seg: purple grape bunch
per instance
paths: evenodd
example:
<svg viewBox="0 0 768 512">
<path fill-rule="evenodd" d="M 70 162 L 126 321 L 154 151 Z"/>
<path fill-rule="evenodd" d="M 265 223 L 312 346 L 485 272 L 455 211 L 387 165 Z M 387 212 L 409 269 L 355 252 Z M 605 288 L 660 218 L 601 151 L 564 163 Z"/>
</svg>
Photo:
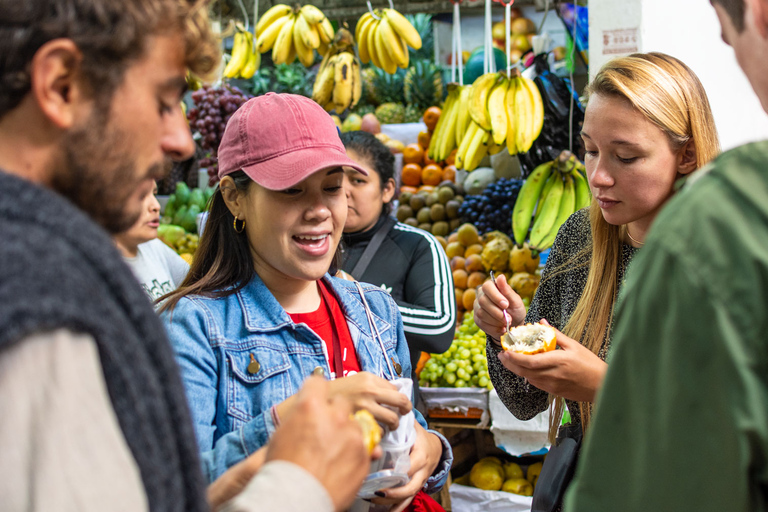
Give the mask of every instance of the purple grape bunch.
<svg viewBox="0 0 768 512">
<path fill-rule="evenodd" d="M 228 84 L 218 87 L 205 86 L 191 94 L 195 106 L 188 111 L 188 118 L 190 126 L 200 146 L 206 153 L 207 157 L 200 160 L 199 165 L 208 169 L 209 185 L 213 186 L 218 180 L 217 152 L 227 123 L 232 114 L 249 98 L 241 90 Z"/>
<path fill-rule="evenodd" d="M 468 222 L 474 224 L 481 235 L 491 231 L 498 230 L 510 236 L 512 235 L 511 224 L 511 214 L 522 184 L 524 180 L 501 178 L 486 187 L 481 195 L 467 195 L 459 208 L 459 213 L 462 223 Z"/>
</svg>

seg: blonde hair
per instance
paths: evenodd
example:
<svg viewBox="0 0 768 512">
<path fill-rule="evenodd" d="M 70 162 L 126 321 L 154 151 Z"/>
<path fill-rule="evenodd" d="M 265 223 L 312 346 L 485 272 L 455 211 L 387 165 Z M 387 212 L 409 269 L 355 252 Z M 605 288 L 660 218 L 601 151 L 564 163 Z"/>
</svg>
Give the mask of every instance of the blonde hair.
<svg viewBox="0 0 768 512">
<path fill-rule="evenodd" d="M 666 134 L 673 150 L 678 151 L 690 141 L 696 154 L 697 169 L 709 162 L 720 152 L 719 141 L 707 96 L 697 76 L 679 59 L 660 53 L 638 53 L 614 59 L 605 64 L 585 90 L 587 96 L 598 95 L 623 98 Z M 626 232 L 626 226 L 612 225 L 606 222 L 597 203 L 593 200 L 589 212 L 591 231 L 591 243 L 567 262 L 553 271 L 548 279 L 579 267 L 589 266 L 587 282 L 573 313 L 561 331 L 568 336 L 579 341 L 598 356 L 605 339 L 610 336 L 614 306 L 619 290 L 618 272 L 622 256 L 622 241 Z M 553 443 L 563 414 L 564 400 L 560 397 L 550 396 L 551 408 L 549 436 Z M 591 419 L 592 403 L 579 401 L 582 429 L 586 429 Z"/>
</svg>

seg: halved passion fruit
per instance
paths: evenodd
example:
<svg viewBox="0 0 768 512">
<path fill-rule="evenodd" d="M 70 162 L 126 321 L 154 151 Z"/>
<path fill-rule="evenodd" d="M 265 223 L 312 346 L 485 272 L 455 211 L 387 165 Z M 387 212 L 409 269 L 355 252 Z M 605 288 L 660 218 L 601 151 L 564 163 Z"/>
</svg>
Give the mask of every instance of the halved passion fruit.
<svg viewBox="0 0 768 512">
<path fill-rule="evenodd" d="M 527 354 L 535 354 L 554 350 L 556 346 L 556 332 L 552 327 L 541 324 L 525 324 L 511 329 L 502 336 L 501 343 L 504 350 L 511 350 L 518 353 Z"/>
</svg>

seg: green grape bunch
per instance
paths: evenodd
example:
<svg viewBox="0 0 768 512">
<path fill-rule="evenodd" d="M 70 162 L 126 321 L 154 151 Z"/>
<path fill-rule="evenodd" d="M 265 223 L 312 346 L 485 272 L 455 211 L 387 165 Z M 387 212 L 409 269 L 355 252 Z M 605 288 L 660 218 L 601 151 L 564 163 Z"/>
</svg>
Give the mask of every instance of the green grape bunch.
<svg viewBox="0 0 768 512">
<path fill-rule="evenodd" d="M 462 322 L 456 331 L 453 342 L 448 350 L 442 354 L 432 354 L 430 358 L 426 363 L 419 377 L 419 384 L 423 387 L 453 387 L 458 388 L 471 387 L 493 389 L 488 372 L 487 362 L 485 350 L 486 342 L 486 334 L 475 325 L 472 311 L 467 311 L 464 315 Z"/>
</svg>

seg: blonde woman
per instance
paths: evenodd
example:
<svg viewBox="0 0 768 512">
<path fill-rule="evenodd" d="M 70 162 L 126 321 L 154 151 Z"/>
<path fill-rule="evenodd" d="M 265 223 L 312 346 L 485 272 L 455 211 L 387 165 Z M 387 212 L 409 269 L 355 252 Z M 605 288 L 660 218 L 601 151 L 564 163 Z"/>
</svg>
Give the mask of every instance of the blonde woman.
<svg viewBox="0 0 768 512">
<path fill-rule="evenodd" d="M 605 360 L 609 349 L 614 306 L 628 265 L 636 251 L 640 249 L 657 213 L 674 193 L 676 181 L 712 160 L 719 153 L 719 142 L 707 97 L 696 75 L 681 61 L 659 52 L 616 58 L 605 65 L 587 88 L 588 103 L 581 135 L 585 143 L 587 176 L 594 199 L 590 207 L 574 213 L 559 231 L 542 275 L 542 281 L 527 313 L 519 296 L 510 288 L 503 275 L 482 285 L 475 306 L 475 321 L 488 336 L 487 352 L 490 377 L 501 399 L 515 416 L 526 421 L 553 404 L 549 437 L 553 442 L 562 416 L 564 399 L 578 434 L 588 426 L 593 402 L 607 368 Z M 512 326 L 528 322 L 546 321 L 558 330 L 557 339 L 559 350 L 531 357 L 502 351 L 498 340 L 506 329 L 503 310 L 509 314 Z"/>
</svg>

